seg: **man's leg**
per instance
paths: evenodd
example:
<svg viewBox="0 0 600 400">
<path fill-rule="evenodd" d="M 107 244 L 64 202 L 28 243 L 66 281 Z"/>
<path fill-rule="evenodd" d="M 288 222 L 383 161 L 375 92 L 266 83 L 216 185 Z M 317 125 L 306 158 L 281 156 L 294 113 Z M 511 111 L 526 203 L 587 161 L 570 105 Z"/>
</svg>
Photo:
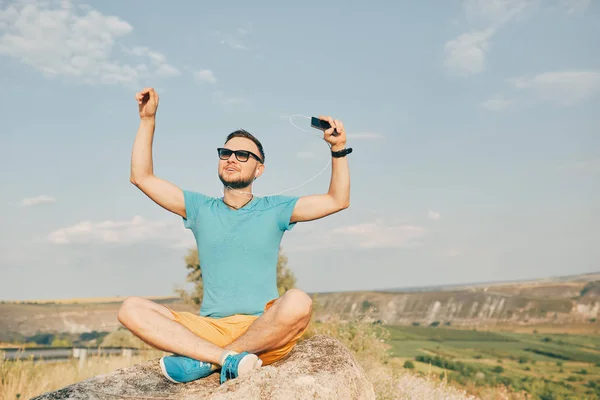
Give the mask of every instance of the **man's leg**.
<svg viewBox="0 0 600 400">
<path fill-rule="evenodd" d="M 307 294 L 300 290 L 296 289 L 290 289 L 281 297 L 252 324 L 244 334 L 228 345 L 224 348 L 239 352 L 246 351 L 250 353 L 256 354 L 284 346 L 299 333 L 306 328 L 310 321 L 312 310 L 312 299 Z"/>
<path fill-rule="evenodd" d="M 128 297 L 123 303 L 118 313 L 118 320 L 136 336 L 146 343 L 161 350 L 185 356 L 201 361 L 209 362 L 216 365 L 220 365 L 220 358 L 223 353 L 224 349 L 196 335 L 175 320 L 171 312 L 165 307 L 143 298 L 135 297 Z"/>
</svg>

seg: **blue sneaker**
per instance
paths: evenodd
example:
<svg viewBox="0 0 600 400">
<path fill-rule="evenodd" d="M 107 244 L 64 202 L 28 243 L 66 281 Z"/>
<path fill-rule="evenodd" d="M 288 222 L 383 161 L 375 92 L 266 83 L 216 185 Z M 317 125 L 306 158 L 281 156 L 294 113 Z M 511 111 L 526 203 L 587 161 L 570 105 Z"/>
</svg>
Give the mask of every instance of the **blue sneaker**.
<svg viewBox="0 0 600 400">
<path fill-rule="evenodd" d="M 262 365 L 262 361 L 256 355 L 245 352 L 237 354 L 231 354 L 227 356 L 221 368 L 220 379 L 221 385 L 230 379 L 234 379 L 239 376 L 244 375 L 256 368 L 258 368 Z"/>
<path fill-rule="evenodd" d="M 175 356 L 165 356 L 160 359 L 160 365 L 163 375 L 169 380 L 174 383 L 183 383 L 192 381 L 209 376 L 212 373 L 218 369 L 211 363 L 199 361 L 185 356 L 173 355 Z"/>
</svg>

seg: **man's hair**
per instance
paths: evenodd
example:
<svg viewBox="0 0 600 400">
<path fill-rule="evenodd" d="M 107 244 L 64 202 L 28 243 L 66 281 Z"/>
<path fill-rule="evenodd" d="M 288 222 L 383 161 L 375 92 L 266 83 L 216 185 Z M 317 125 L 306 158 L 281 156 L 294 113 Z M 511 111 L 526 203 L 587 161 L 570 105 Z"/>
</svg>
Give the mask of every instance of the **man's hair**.
<svg viewBox="0 0 600 400">
<path fill-rule="evenodd" d="M 262 161 L 264 164 L 265 159 L 265 155 L 262 144 L 261 143 L 257 138 L 247 131 L 243 129 L 239 129 L 229 134 L 226 139 L 225 143 L 226 143 L 230 140 L 235 137 L 241 137 L 246 138 L 254 142 L 258 148 L 259 150 Z"/>
</svg>

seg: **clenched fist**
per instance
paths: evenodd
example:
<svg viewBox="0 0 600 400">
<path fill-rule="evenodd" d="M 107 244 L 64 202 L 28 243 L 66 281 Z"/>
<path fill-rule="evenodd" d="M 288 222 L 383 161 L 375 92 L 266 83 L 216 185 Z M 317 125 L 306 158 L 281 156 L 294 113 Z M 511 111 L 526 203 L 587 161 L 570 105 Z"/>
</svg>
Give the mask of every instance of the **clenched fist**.
<svg viewBox="0 0 600 400">
<path fill-rule="evenodd" d="M 320 120 L 327 121 L 332 127 L 324 131 L 324 140 L 330 144 L 331 150 L 336 151 L 340 150 L 344 148 L 346 143 L 346 133 L 342 121 L 333 118 L 329 116 L 319 116 Z"/>
<path fill-rule="evenodd" d="M 140 118 L 143 119 L 150 119 L 154 118 L 157 110 L 159 101 L 159 97 L 153 88 L 144 88 L 143 90 L 137 93 L 135 97 L 138 102 Z"/>
</svg>

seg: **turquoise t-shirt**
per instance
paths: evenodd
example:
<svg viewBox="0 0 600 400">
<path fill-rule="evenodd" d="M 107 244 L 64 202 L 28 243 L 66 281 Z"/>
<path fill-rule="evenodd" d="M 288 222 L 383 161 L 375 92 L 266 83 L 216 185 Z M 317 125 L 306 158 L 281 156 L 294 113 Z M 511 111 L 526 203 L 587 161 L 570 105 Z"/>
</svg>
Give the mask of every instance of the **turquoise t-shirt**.
<svg viewBox="0 0 600 400">
<path fill-rule="evenodd" d="M 219 198 L 184 190 L 186 218 L 183 218 L 184 226 L 192 231 L 197 243 L 204 290 L 200 315 L 216 318 L 226 317 L 234 314 L 261 315 L 267 302 L 278 297 L 277 282 L 277 265 L 279 248 L 284 232 L 292 229 L 295 224 L 289 221 L 298 197 L 280 195 L 260 197 L 255 196 L 248 204 L 238 210 L 231 209 Z"/>
</svg>

